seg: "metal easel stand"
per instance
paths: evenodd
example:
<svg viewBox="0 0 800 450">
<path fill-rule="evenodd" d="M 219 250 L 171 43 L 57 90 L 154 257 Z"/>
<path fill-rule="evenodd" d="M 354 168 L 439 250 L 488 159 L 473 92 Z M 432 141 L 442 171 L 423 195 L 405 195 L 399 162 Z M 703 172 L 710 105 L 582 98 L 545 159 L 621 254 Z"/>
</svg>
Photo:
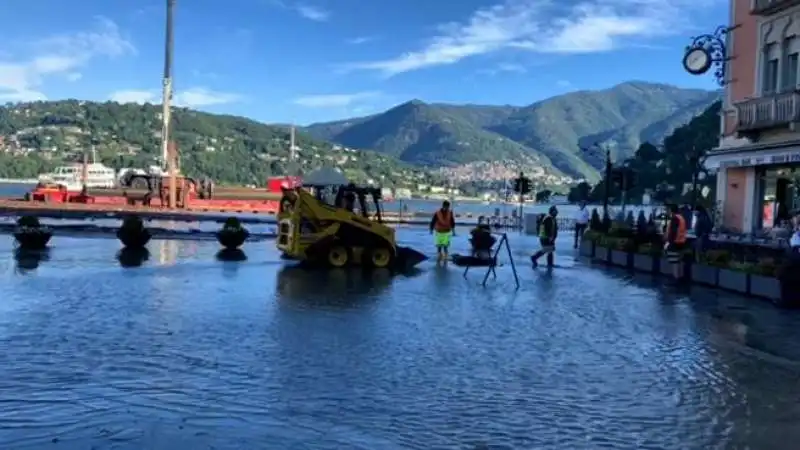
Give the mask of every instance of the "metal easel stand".
<svg viewBox="0 0 800 450">
<path fill-rule="evenodd" d="M 497 279 L 496 271 L 498 256 L 504 246 L 508 256 L 515 282 L 516 289 L 520 289 L 520 284 L 514 261 L 506 233 L 500 233 L 502 237 L 501 238 L 492 257 L 492 259 L 482 282 L 482 286 L 485 287 L 487 283 L 489 276 L 492 275 L 493 279 Z M 467 266 L 462 276 L 466 279 L 468 273 L 471 266 Z"/>
</svg>

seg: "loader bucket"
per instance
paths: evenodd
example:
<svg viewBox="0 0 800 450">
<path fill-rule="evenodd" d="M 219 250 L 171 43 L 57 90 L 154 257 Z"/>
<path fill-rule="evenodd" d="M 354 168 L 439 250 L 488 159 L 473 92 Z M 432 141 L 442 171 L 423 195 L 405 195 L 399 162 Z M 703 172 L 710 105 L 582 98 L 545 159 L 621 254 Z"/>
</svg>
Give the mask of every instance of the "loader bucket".
<svg viewBox="0 0 800 450">
<path fill-rule="evenodd" d="M 408 247 L 397 247 L 397 256 L 395 260 L 396 268 L 398 270 L 409 270 L 415 267 L 415 266 L 428 259 L 428 257 L 417 251 Z"/>
</svg>

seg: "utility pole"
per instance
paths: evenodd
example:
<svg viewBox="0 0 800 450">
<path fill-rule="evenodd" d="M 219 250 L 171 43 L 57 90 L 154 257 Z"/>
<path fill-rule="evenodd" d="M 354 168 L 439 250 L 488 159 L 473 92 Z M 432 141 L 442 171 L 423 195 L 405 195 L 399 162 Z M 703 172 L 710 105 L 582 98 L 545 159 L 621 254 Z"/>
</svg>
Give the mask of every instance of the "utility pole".
<svg viewBox="0 0 800 450">
<path fill-rule="evenodd" d="M 166 23 L 164 68 L 163 79 L 162 118 L 162 170 L 165 169 L 169 174 L 169 208 L 175 208 L 177 194 L 175 161 L 177 158 L 176 152 L 171 150 L 170 146 L 171 130 L 171 103 L 173 91 L 172 78 L 173 54 L 174 43 L 173 20 L 173 16 L 175 4 L 175 0 L 167 0 Z"/>
</svg>

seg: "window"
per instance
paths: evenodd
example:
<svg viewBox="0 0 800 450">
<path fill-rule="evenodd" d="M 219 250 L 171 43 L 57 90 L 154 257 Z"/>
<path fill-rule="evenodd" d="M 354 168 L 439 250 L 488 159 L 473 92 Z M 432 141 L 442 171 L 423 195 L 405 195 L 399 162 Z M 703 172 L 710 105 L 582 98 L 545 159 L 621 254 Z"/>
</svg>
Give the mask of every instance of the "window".
<svg viewBox="0 0 800 450">
<path fill-rule="evenodd" d="M 800 54 L 796 52 L 788 55 L 784 66 L 783 83 L 783 90 L 788 91 L 794 90 L 797 86 L 798 72 L 798 63 L 800 60 Z"/>
<path fill-rule="evenodd" d="M 800 55 L 797 48 L 796 37 L 792 36 L 784 40 L 783 45 L 783 52 L 784 58 L 781 70 L 781 91 L 791 91 L 796 88 L 798 79 L 798 63 Z"/>
<path fill-rule="evenodd" d="M 779 52 L 775 43 L 771 43 L 764 46 L 762 57 L 761 76 L 761 85 L 762 95 L 767 95 L 774 94 L 778 88 L 778 80 L 779 60 L 778 56 Z"/>
</svg>

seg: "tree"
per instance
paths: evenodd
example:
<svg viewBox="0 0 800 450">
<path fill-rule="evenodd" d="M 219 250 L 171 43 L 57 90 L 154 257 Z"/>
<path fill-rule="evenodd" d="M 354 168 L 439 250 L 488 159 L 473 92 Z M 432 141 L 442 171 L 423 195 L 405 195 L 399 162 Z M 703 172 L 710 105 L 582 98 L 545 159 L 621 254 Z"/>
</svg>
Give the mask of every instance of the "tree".
<svg viewBox="0 0 800 450">
<path fill-rule="evenodd" d="M 535 201 L 538 203 L 548 203 L 552 194 L 552 191 L 548 189 L 545 189 L 540 191 L 536 192 L 535 197 Z"/>
<path fill-rule="evenodd" d="M 568 201 L 572 203 L 576 203 L 589 200 L 592 188 L 590 184 L 586 182 L 581 182 L 576 185 L 570 188 L 568 195 Z"/>
</svg>

